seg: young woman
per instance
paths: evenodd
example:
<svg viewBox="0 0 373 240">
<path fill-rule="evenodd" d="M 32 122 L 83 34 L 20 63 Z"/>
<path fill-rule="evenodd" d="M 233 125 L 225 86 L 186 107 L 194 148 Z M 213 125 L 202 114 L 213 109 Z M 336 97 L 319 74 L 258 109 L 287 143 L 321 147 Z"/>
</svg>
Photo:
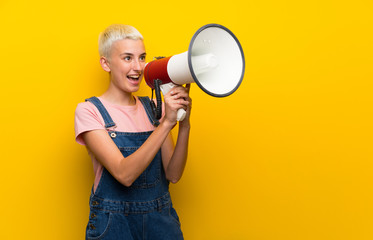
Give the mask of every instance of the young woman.
<svg viewBox="0 0 373 240">
<path fill-rule="evenodd" d="M 90 200 L 90 214 L 86 232 L 86 239 L 134 239 L 171 240 L 183 239 L 178 216 L 173 207 L 168 188 L 169 182 L 176 183 L 182 176 L 187 159 L 190 124 L 191 99 L 189 97 L 189 84 L 185 87 L 177 86 L 164 96 L 165 108 L 165 114 L 159 122 L 153 117 L 148 98 L 140 97 L 133 95 L 139 88 L 145 65 L 146 53 L 142 35 L 134 28 L 127 25 L 111 25 L 100 34 L 99 43 L 100 62 L 103 69 L 110 74 L 110 83 L 108 89 L 99 97 L 92 97 L 77 106 L 75 114 L 75 122 L 76 142 L 86 146 L 92 159 L 95 175 L 95 179 Z M 175 147 L 170 132 L 177 123 L 176 116 L 179 108 L 183 108 L 188 112 L 186 117 L 179 125 L 178 136 Z"/>
</svg>

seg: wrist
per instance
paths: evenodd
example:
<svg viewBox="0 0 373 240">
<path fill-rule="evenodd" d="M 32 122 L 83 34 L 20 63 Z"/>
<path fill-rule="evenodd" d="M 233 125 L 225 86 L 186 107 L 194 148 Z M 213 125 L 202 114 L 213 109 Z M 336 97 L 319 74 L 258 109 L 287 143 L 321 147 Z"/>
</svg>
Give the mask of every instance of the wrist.
<svg viewBox="0 0 373 240">
<path fill-rule="evenodd" d="M 171 130 L 173 129 L 176 124 L 176 123 L 170 121 L 166 119 L 163 119 L 160 123 L 159 127 L 160 126 L 161 126 L 170 131 Z"/>
<path fill-rule="evenodd" d="M 184 121 L 180 122 L 179 123 L 179 131 L 181 130 L 190 131 L 191 126 L 189 120 L 188 123 L 186 119 L 184 123 Z"/>
</svg>

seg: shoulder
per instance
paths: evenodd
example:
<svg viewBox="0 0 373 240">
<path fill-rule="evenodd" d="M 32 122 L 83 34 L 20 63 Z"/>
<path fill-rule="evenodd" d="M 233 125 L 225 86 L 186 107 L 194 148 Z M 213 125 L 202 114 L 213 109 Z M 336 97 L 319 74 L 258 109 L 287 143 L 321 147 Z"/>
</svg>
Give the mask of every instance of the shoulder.
<svg viewBox="0 0 373 240">
<path fill-rule="evenodd" d="M 101 116 L 98 109 L 97 109 L 95 105 L 89 102 L 82 102 L 78 104 L 75 110 L 75 122 L 79 124 L 90 123 L 92 123 L 93 122 L 102 124 L 103 120 L 102 122 Z"/>
<path fill-rule="evenodd" d="M 75 114 L 78 114 L 86 112 L 96 112 L 96 107 L 91 103 L 87 101 L 88 102 L 84 102 L 78 103 L 78 104 L 75 110 Z"/>
<path fill-rule="evenodd" d="M 85 102 L 78 103 L 78 104 L 75 110 L 75 117 L 78 118 L 83 118 L 92 117 L 96 119 L 99 118 L 100 114 L 99 111 L 93 103 L 87 101 Z"/>
<path fill-rule="evenodd" d="M 82 133 L 93 130 L 100 129 L 105 129 L 104 125 L 105 125 L 103 120 L 99 113 L 98 109 L 91 103 L 89 102 L 83 102 L 78 104 L 75 110 L 75 117 L 74 122 L 76 141 L 79 143 L 84 145 L 84 142 L 81 137 L 81 133 Z"/>
</svg>

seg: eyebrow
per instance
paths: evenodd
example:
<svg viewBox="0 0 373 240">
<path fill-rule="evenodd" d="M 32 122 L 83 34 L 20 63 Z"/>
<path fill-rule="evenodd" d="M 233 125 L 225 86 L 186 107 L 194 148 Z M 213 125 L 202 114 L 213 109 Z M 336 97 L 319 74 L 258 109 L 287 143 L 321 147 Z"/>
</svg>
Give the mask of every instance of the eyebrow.
<svg viewBox="0 0 373 240">
<path fill-rule="evenodd" d="M 128 53 L 124 52 L 126 53 L 121 53 L 120 56 L 125 55 L 130 56 L 134 56 L 134 54 L 132 53 Z M 145 52 L 141 54 L 139 55 L 141 56 L 146 55 L 146 52 Z"/>
</svg>

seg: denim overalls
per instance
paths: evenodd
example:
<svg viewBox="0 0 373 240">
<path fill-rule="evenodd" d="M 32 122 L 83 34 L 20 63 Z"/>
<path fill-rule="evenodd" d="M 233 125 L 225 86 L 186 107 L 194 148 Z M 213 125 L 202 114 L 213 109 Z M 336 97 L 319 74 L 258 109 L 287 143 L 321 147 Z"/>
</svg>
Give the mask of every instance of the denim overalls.
<svg viewBox="0 0 373 240">
<path fill-rule="evenodd" d="M 176 212 L 173 208 L 168 188 L 170 184 L 165 177 L 161 156 L 161 151 L 158 151 L 154 159 L 146 169 L 130 187 L 126 187 L 120 183 L 104 168 L 100 181 L 95 192 L 92 191 L 90 199 L 90 212 L 89 221 L 86 230 L 86 239 L 108 239 L 117 240 L 121 239 L 130 240 L 176 240 L 183 239 L 179 219 Z M 97 107 L 105 122 L 105 127 L 108 131 L 109 135 L 120 150 L 124 157 L 126 157 L 133 153 L 145 142 L 152 132 L 120 132 L 109 130 L 116 125 L 113 121 L 105 108 L 98 98 L 93 97 L 86 100 L 91 102 Z M 139 97 L 139 98 L 145 109 L 149 119 L 154 126 L 160 123 L 153 118 L 150 106 L 150 99 L 147 97 Z"/>
</svg>

